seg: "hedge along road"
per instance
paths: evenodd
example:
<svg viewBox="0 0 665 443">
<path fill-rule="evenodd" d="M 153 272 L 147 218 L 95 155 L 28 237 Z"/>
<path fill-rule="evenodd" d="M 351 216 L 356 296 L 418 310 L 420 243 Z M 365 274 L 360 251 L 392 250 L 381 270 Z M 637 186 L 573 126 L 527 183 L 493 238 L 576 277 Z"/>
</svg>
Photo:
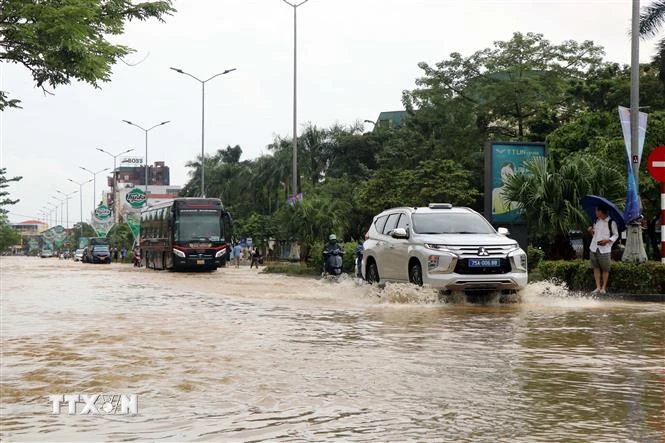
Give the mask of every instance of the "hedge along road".
<svg viewBox="0 0 665 443">
<path fill-rule="evenodd" d="M 528 441 L 658 441 L 665 432 L 662 416 L 665 343 L 665 314 L 660 304 L 605 301 L 570 296 L 547 284 L 530 285 L 521 304 L 489 306 L 437 304 L 435 292 L 406 285 L 388 285 L 383 291 L 348 280 L 336 283 L 313 279 L 259 274 L 256 270 L 227 268 L 211 273 L 172 273 L 133 268 L 127 265 L 92 265 L 52 259 L 1 257 L 2 392 L 0 439 L 10 441 L 137 440 L 219 440 Z M 86 404 L 78 404 L 77 415 L 69 415 L 67 403 L 55 415 L 50 394 L 137 394 L 137 415 L 79 415 Z"/>
</svg>

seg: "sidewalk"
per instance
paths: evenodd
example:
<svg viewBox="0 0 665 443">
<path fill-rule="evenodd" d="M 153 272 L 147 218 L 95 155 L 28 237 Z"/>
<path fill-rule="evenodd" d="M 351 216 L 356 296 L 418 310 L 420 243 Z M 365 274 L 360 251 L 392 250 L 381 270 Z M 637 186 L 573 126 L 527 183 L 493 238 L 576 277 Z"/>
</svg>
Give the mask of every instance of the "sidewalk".
<svg viewBox="0 0 665 443">
<path fill-rule="evenodd" d="M 646 302 L 654 302 L 665 303 L 665 294 L 640 294 L 618 293 L 608 293 L 603 295 L 598 299 L 619 300 L 635 301 Z"/>
</svg>

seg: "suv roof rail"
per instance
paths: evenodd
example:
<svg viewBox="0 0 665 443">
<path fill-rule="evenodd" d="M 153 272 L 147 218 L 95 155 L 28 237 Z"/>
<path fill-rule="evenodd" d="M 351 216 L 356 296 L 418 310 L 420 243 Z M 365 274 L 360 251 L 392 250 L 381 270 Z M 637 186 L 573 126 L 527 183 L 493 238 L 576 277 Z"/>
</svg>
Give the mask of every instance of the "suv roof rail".
<svg viewBox="0 0 665 443">
<path fill-rule="evenodd" d="M 452 209 L 452 204 L 448 203 L 431 203 L 428 205 L 429 209 Z"/>
</svg>

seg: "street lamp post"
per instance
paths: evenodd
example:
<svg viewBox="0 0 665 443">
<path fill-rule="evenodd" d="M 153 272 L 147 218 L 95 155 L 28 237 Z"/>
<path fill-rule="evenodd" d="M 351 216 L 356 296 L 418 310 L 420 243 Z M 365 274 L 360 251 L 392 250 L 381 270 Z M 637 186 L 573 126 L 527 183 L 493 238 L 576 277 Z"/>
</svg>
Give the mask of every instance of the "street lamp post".
<svg viewBox="0 0 665 443">
<path fill-rule="evenodd" d="M 224 75 L 236 70 L 236 68 L 228 69 L 214 75 L 205 80 L 202 80 L 191 74 L 186 72 L 179 68 L 170 67 L 170 69 L 174 71 L 188 76 L 201 83 L 201 160 L 201 196 L 205 198 L 205 175 L 204 171 L 205 153 L 205 84 L 209 81 L 219 76 Z"/>
<path fill-rule="evenodd" d="M 124 151 L 118 154 L 112 154 L 105 150 L 101 148 L 96 148 L 97 150 L 106 154 L 112 157 L 114 162 L 113 169 L 113 189 L 112 187 L 113 203 L 114 220 L 117 224 L 118 219 L 118 215 L 115 207 L 116 207 L 117 177 L 117 172 L 116 161 L 117 157 L 122 156 L 120 155 L 126 154 L 134 150 L 133 148 Z"/>
<path fill-rule="evenodd" d="M 102 172 L 106 172 L 109 168 L 105 168 L 101 170 L 94 172 L 82 166 L 80 166 L 81 169 L 87 172 L 92 174 L 93 178 L 92 180 L 93 182 L 93 206 L 92 210 L 94 211 L 96 206 L 96 175 Z"/>
<path fill-rule="evenodd" d="M 46 203 L 51 206 L 51 212 L 54 212 L 54 221 L 53 226 L 54 228 L 57 224 L 57 205 L 51 202 Z"/>
<path fill-rule="evenodd" d="M 68 202 L 72 195 L 73 195 L 79 191 L 74 191 L 68 194 L 63 192 L 59 190 L 55 190 L 64 196 L 66 203 L 66 215 L 67 213 L 65 227 L 69 228 L 69 217 Z"/>
<path fill-rule="evenodd" d="M 293 8 L 294 26 L 294 31 L 293 35 L 294 39 L 293 52 L 294 56 L 293 63 L 293 155 L 292 176 L 293 174 L 292 183 L 293 189 L 292 189 L 294 197 L 297 195 L 297 12 L 297 8 L 307 2 L 309 0 L 304 0 L 299 3 L 292 3 L 286 0 L 282 0 L 287 4 Z"/>
<path fill-rule="evenodd" d="M 55 196 L 51 196 L 52 199 L 54 199 L 60 203 L 60 223 L 62 226 L 63 222 L 63 209 L 65 201 L 65 200 Z M 56 216 L 56 225 L 57 223 L 57 214 Z"/>
<path fill-rule="evenodd" d="M 80 230 L 81 236 L 83 235 L 83 231 L 82 212 L 82 186 L 85 184 L 89 183 L 94 180 L 92 179 L 82 182 L 77 182 L 73 180 L 68 178 L 67 180 L 75 184 L 79 185 L 80 206 Z"/>
<path fill-rule="evenodd" d="M 127 120 L 121 120 L 128 124 L 136 127 L 144 131 L 145 135 L 145 190 L 146 198 L 147 200 L 148 188 L 148 132 L 157 127 L 168 123 L 171 121 L 164 121 L 151 127 L 146 129 L 139 125 Z"/>
</svg>

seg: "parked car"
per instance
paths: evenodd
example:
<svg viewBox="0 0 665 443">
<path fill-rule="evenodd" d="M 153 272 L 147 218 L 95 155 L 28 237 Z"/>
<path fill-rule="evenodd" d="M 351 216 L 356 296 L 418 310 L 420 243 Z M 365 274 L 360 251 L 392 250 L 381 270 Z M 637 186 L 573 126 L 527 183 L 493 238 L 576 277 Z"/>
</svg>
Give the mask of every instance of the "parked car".
<svg viewBox="0 0 665 443">
<path fill-rule="evenodd" d="M 504 228 L 495 229 L 482 215 L 467 207 L 454 207 L 450 204 L 430 204 L 429 207 L 405 207 L 386 210 L 374 217 L 364 245 L 362 274 L 369 283 L 389 282 L 410 282 L 417 285 L 427 285 L 444 291 L 473 293 L 497 291 L 504 294 L 513 293 L 525 287 L 527 283 L 527 256 L 516 241 L 507 237 L 508 231 Z"/>
<path fill-rule="evenodd" d="M 76 249 L 76 250 L 73 257 L 74 261 L 82 261 L 85 249 L 83 248 L 79 248 L 81 249 Z"/>
<path fill-rule="evenodd" d="M 89 263 L 104 263 L 111 264 L 111 254 L 108 245 L 88 245 L 84 250 L 83 261 Z"/>
<path fill-rule="evenodd" d="M 49 258 L 54 256 L 53 251 L 48 249 L 42 249 L 40 253 L 40 257 L 43 258 Z"/>
</svg>

